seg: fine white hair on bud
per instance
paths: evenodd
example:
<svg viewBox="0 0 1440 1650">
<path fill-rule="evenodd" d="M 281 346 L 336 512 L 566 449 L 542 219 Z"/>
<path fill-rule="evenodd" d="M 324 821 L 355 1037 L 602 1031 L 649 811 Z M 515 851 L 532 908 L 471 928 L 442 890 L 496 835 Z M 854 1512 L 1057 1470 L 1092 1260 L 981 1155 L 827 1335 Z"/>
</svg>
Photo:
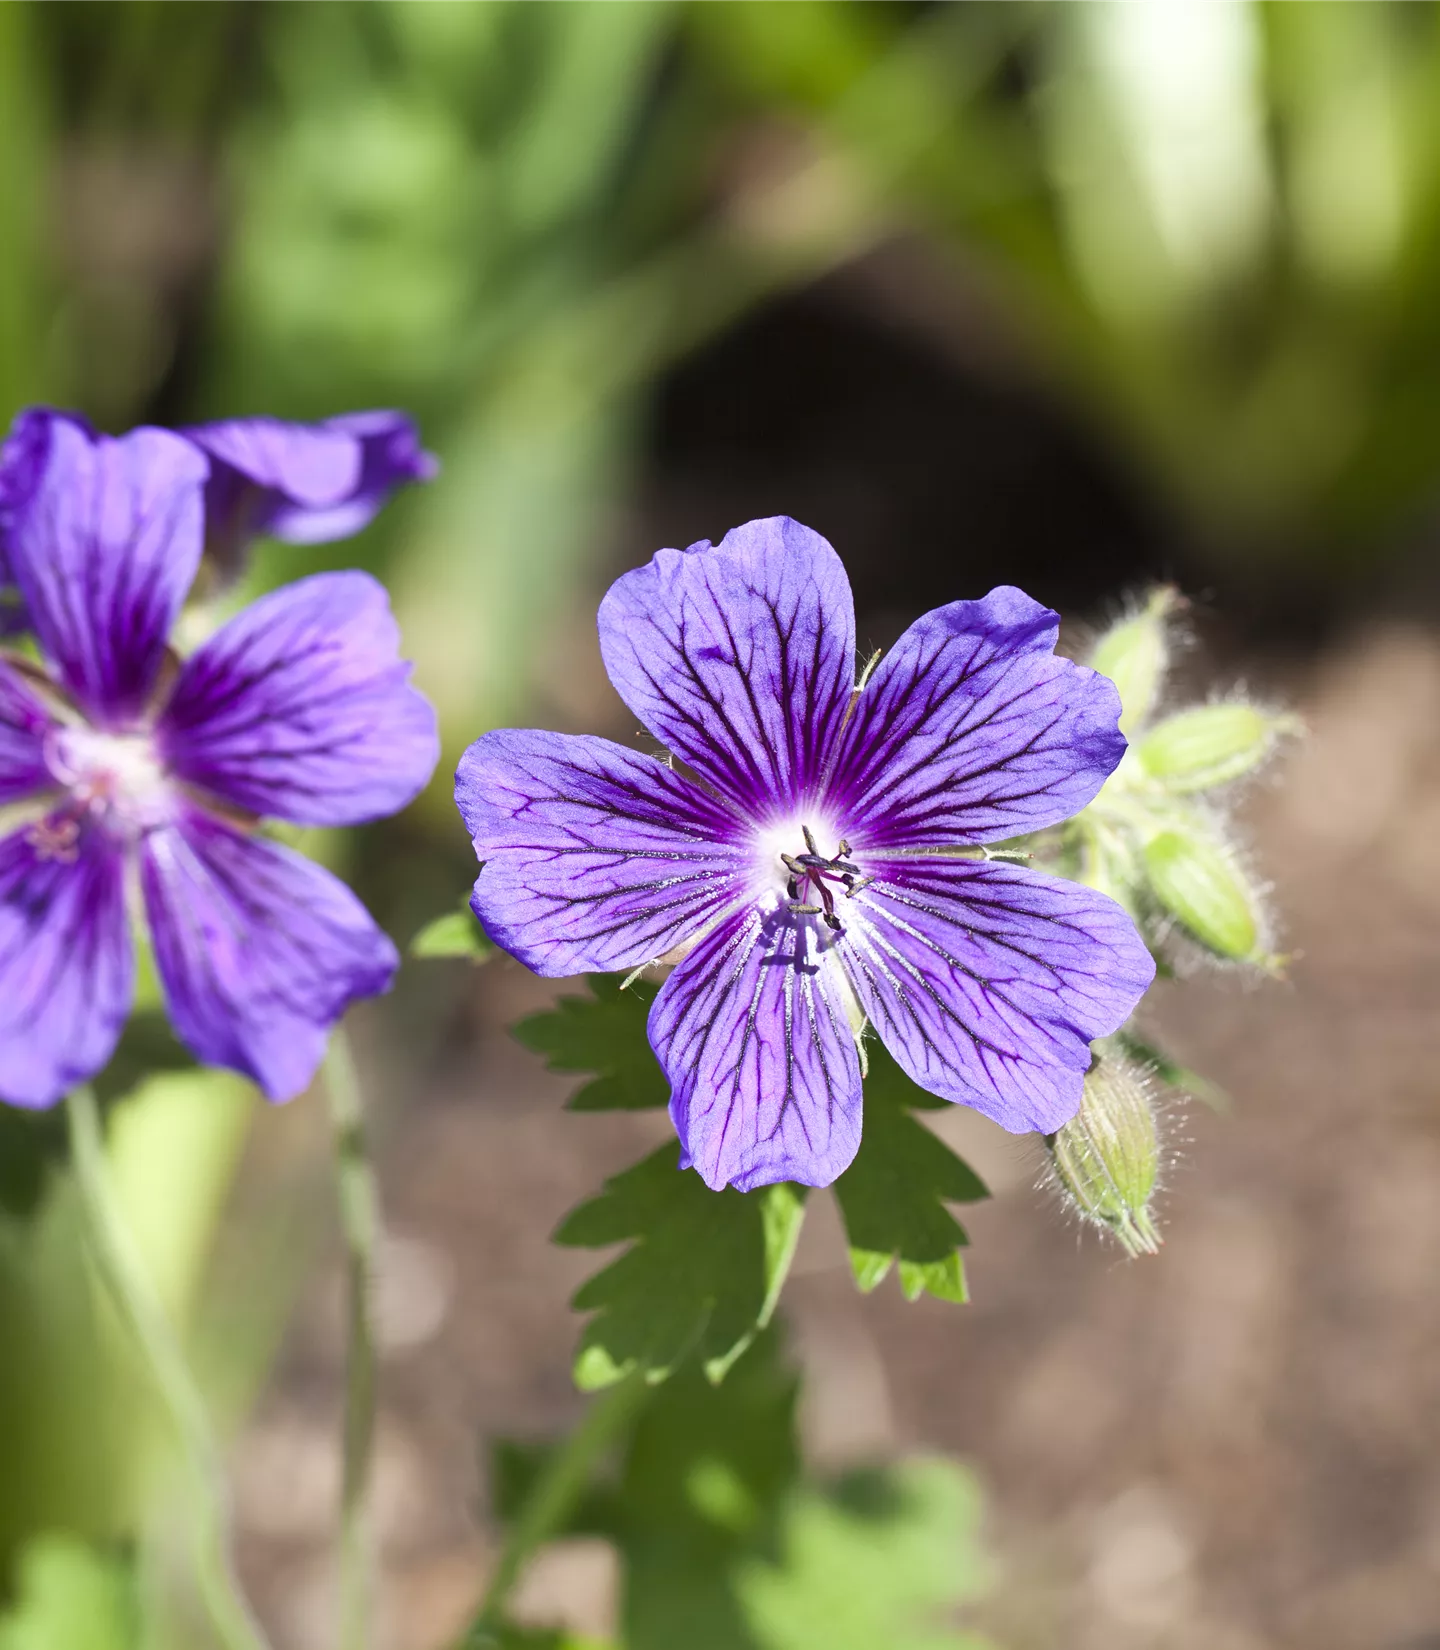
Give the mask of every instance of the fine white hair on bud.
<svg viewBox="0 0 1440 1650">
<path fill-rule="evenodd" d="M 1303 731 L 1299 718 L 1239 698 L 1192 706 L 1157 721 L 1136 738 L 1134 750 L 1141 772 L 1173 795 L 1188 795 L 1223 787 L 1258 771 L 1273 753 L 1283 737 Z"/>
<path fill-rule="evenodd" d="M 1157 1253 L 1161 1243 L 1151 1206 L 1161 1179 L 1162 1143 L 1154 1073 L 1112 1045 L 1099 1045 L 1085 1081 L 1081 1105 L 1075 1116 L 1047 1140 L 1051 1178 L 1069 1208 L 1085 1222 L 1109 1232 L 1131 1256 Z"/>
<path fill-rule="evenodd" d="M 1184 597 L 1171 585 L 1154 586 L 1137 608 L 1105 630 L 1095 642 L 1085 663 L 1115 683 L 1123 707 L 1119 727 L 1129 738 L 1146 722 L 1156 707 L 1170 660 L 1174 639 L 1173 616 L 1185 606 Z"/>
</svg>

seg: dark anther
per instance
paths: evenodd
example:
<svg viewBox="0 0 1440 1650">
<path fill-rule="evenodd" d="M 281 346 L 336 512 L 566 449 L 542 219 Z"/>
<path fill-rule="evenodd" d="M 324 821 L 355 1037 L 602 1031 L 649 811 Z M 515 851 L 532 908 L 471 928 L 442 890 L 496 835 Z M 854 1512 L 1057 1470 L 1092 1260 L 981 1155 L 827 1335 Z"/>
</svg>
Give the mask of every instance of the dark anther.
<svg viewBox="0 0 1440 1650">
<path fill-rule="evenodd" d="M 821 915 L 826 925 L 835 932 L 843 932 L 843 923 L 835 909 L 835 897 L 830 885 L 837 883 L 843 887 L 848 898 L 874 881 L 847 858 L 852 850 L 847 840 L 841 839 L 832 858 L 820 853 L 813 833 L 808 825 L 801 825 L 807 851 L 799 855 L 780 854 L 780 858 L 788 873 L 787 890 L 789 909 L 797 914 Z M 807 895 L 820 901 L 818 905 L 800 902 Z"/>
</svg>

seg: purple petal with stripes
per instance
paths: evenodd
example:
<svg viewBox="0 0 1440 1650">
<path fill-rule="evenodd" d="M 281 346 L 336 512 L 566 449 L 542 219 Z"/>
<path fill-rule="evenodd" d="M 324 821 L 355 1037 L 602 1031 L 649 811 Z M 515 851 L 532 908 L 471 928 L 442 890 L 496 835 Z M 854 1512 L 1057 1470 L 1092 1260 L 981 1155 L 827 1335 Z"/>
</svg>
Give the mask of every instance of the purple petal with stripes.
<svg viewBox="0 0 1440 1650">
<path fill-rule="evenodd" d="M 123 862 L 114 842 L 99 829 L 85 829 L 61 851 L 38 847 L 44 828 L 30 827 L 0 840 L 0 1099 L 27 1108 L 48 1107 L 103 1068 L 113 1052 L 132 1004 L 134 976 L 133 947 L 125 904 Z M 64 840 L 63 821 L 50 821 L 52 843 Z"/>
<path fill-rule="evenodd" d="M 434 711 L 409 681 L 410 666 L 398 658 L 399 636 L 384 587 L 365 573 L 319 574 L 275 591 L 234 617 L 184 664 L 158 727 L 161 749 L 176 775 L 239 808 L 304 824 L 345 826 L 388 815 L 407 804 L 428 781 L 439 754 Z"/>
<path fill-rule="evenodd" d="M 655 959 L 701 930 L 744 897 L 755 870 L 746 827 L 729 809 L 659 761 L 601 738 L 505 729 L 485 735 L 466 750 L 456 774 L 456 801 L 483 864 L 471 902 L 488 935 L 540 975 L 556 976 L 630 968 Z"/>
<path fill-rule="evenodd" d="M 706 540 L 683 551 L 662 549 L 648 565 L 625 575 L 612 586 L 599 609 L 599 631 L 606 668 L 621 697 L 659 740 L 725 795 L 749 810 L 761 825 L 786 816 L 815 795 L 824 761 L 839 732 L 854 686 L 854 614 L 848 581 L 838 557 L 824 538 L 784 516 L 739 526 L 714 548 Z"/>
<path fill-rule="evenodd" d="M 670 1109 L 683 1149 L 682 1167 L 694 1166 L 712 1190 L 730 1184 L 742 1191 L 787 1180 L 818 1187 L 831 1184 L 855 1158 L 861 1134 L 861 1078 L 855 1037 L 843 1006 L 843 989 L 828 931 L 778 908 L 767 914 L 753 904 L 729 916 L 700 942 L 665 983 L 649 1015 L 649 1038 L 672 1086 Z"/>
<path fill-rule="evenodd" d="M 33 407 L 22 410 L 15 418 L 4 442 L 0 444 L 0 586 L 14 582 L 8 547 L 13 522 L 33 491 L 43 473 L 54 419 L 68 416 Z M 71 422 L 88 434 L 88 426 L 71 417 Z"/>
<path fill-rule="evenodd" d="M 150 832 L 140 847 L 140 880 L 159 973 L 174 1028 L 199 1059 L 250 1076 L 273 1101 L 291 1098 L 310 1084 L 331 1029 L 354 1000 L 387 991 L 399 962 L 396 950 L 352 892 L 330 873 L 277 843 L 245 836 L 193 810 L 170 827 Z"/>
<path fill-rule="evenodd" d="M 153 690 L 172 624 L 193 581 L 201 550 L 204 457 L 183 438 L 162 430 L 141 428 L 120 439 L 91 436 L 82 425 L 64 416 L 47 414 L 48 440 L 43 470 L 12 516 L 9 548 L 13 571 L 42 650 L 94 721 L 119 728 L 136 720 Z"/>
<path fill-rule="evenodd" d="M 908 629 L 868 682 L 849 720 L 829 791 L 832 810 L 856 847 L 916 847 L 993 840 L 1033 831 L 1070 817 L 1092 800 L 1124 754 L 1125 740 L 1118 730 L 1119 696 L 1107 678 L 1053 654 L 1059 617 L 1012 587 L 1000 587 L 981 600 L 949 604 L 922 617 Z"/>
<path fill-rule="evenodd" d="M 436 460 L 421 447 L 413 420 L 398 411 L 377 410 L 349 414 L 311 425 L 259 417 L 194 426 L 183 432 L 211 458 L 211 478 L 206 491 L 207 552 L 223 565 L 233 567 L 247 540 L 264 533 L 295 544 L 320 543 L 349 536 L 368 524 L 394 488 L 407 481 L 430 480 L 438 471 Z"/>
<path fill-rule="evenodd" d="M 1093 1039 L 1117 1030 L 1136 1005 L 1154 976 L 1154 962 L 1123 909 L 1103 894 L 1017 866 L 918 856 L 865 864 L 878 879 L 844 907 L 846 931 L 839 949 L 861 1005 L 887 1048 L 916 1083 L 939 1096 L 972 1106 L 1013 1132 L 1051 1132 L 1075 1114 Z"/>
<path fill-rule="evenodd" d="M 8 663 L 0 661 L 0 805 L 11 803 L 53 786 L 54 780 L 46 759 L 46 741 L 55 724 L 50 714 L 34 694 L 21 672 Z"/>
</svg>

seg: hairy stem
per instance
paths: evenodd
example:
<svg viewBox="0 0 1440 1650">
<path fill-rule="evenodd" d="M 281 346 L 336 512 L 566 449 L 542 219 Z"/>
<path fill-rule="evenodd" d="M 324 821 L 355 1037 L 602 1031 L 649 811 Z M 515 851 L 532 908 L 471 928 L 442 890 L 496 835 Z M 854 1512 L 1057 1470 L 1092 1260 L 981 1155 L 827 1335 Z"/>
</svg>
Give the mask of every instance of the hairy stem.
<svg viewBox="0 0 1440 1650">
<path fill-rule="evenodd" d="M 376 1364 L 372 1309 L 376 1256 L 381 1230 L 377 1181 L 367 1150 L 361 1094 L 350 1043 L 342 1025 L 334 1028 L 323 1068 L 329 1100 L 339 1209 L 347 1260 L 347 1349 L 340 1529 L 340 1599 L 339 1644 L 342 1650 L 365 1650 L 372 1589 L 372 1558 L 368 1503 L 376 1406 Z"/>
<path fill-rule="evenodd" d="M 173 1325 L 169 1321 L 126 1222 L 110 1179 L 98 1104 L 89 1085 L 73 1090 L 66 1105 L 73 1165 L 87 1223 L 87 1238 L 103 1282 L 145 1362 L 171 1420 L 193 1485 L 193 1553 L 198 1590 L 217 1637 L 226 1650 L 268 1650 L 267 1641 L 239 1586 L 230 1557 L 229 1497 L 223 1467 L 204 1400 L 189 1370 Z"/>
</svg>

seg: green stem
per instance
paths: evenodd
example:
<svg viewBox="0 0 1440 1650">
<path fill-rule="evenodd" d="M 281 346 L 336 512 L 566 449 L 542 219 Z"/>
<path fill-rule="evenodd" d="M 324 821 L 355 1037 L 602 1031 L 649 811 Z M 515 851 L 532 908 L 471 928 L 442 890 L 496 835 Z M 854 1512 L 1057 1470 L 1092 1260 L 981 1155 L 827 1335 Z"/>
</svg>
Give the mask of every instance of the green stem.
<svg viewBox="0 0 1440 1650">
<path fill-rule="evenodd" d="M 267 1641 L 242 1593 L 230 1560 L 228 1488 L 206 1407 L 117 1200 L 109 1174 L 98 1105 L 92 1089 L 84 1085 L 70 1094 L 67 1111 L 72 1157 L 93 1256 L 112 1299 L 147 1364 L 156 1389 L 168 1411 L 193 1483 L 194 1561 L 199 1592 L 218 1640 L 229 1650 L 268 1650 Z"/>
<path fill-rule="evenodd" d="M 340 1528 L 340 1609 L 339 1642 L 341 1650 L 365 1650 L 372 1586 L 368 1499 L 376 1406 L 376 1364 L 372 1309 L 376 1253 L 381 1235 L 377 1181 L 367 1151 L 361 1094 L 350 1043 L 342 1026 L 335 1027 L 323 1066 L 331 1116 L 339 1209 L 347 1259 L 347 1353 Z"/>
<path fill-rule="evenodd" d="M 579 1424 L 546 1461 L 508 1535 L 474 1621 L 464 1641 L 467 1650 L 483 1650 L 499 1631 L 506 1605 L 524 1567 L 534 1552 L 559 1530 L 585 1491 L 598 1460 L 626 1427 L 651 1389 L 637 1372 L 627 1377 L 591 1404 Z"/>
</svg>

